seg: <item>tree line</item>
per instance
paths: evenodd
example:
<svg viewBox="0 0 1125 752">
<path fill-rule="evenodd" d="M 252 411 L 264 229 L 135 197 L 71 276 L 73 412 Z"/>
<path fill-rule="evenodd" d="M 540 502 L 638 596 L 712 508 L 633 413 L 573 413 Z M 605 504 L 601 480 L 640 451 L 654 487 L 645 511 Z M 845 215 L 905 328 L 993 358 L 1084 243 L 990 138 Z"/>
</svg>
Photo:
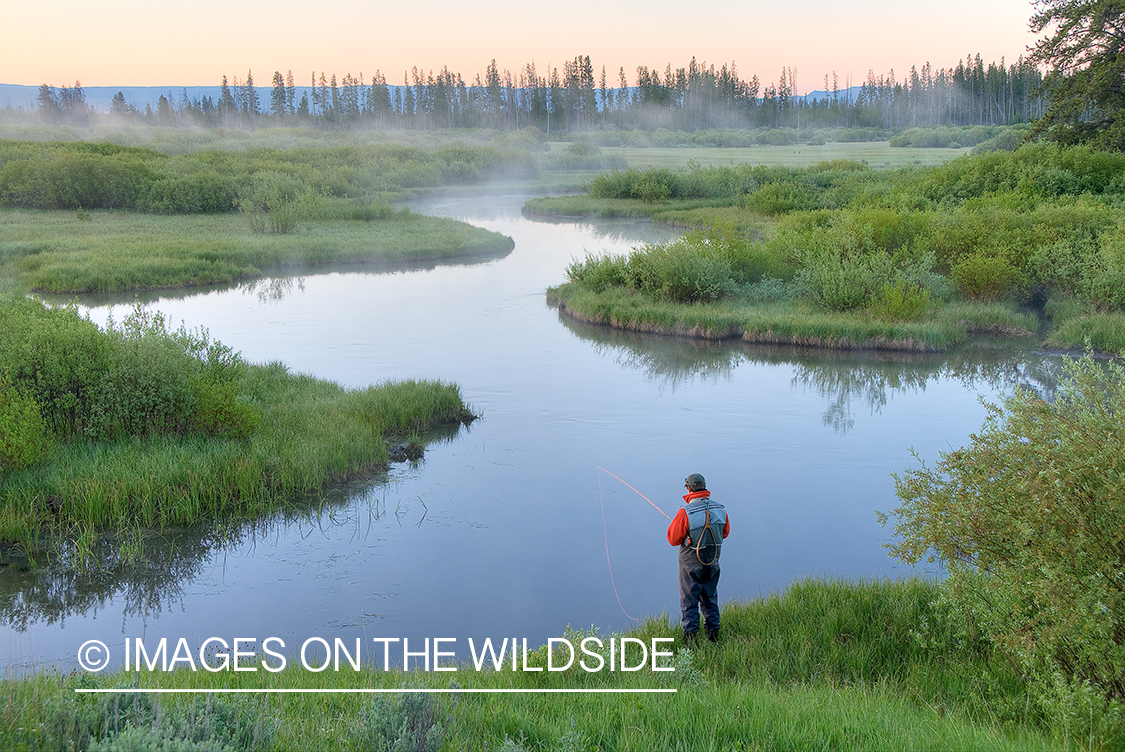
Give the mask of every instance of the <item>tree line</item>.
<svg viewBox="0 0 1125 752">
<path fill-rule="evenodd" d="M 716 66 L 692 59 L 685 68 L 638 66 L 631 81 L 622 66 L 611 79 L 604 65 L 598 72 L 587 54 L 541 72 L 532 61 L 516 71 L 498 68 L 495 59 L 470 81 L 445 67 L 427 72 L 415 67 L 403 74 L 402 84 L 391 84 L 379 69 L 371 77 L 311 72 L 307 86 L 298 86 L 293 72 L 274 71 L 270 87 L 258 87 L 250 70 L 244 79 L 223 77 L 218 95 L 189 98 L 185 89 L 177 101 L 161 94 L 156 106 L 139 110 L 128 104 L 121 91 L 113 98 L 109 114 L 115 118 L 159 125 L 246 128 L 274 125 L 295 125 L 325 129 L 432 129 L 481 128 L 516 130 L 531 126 L 552 134 L 601 128 L 693 130 L 719 128 L 861 128 L 898 129 L 942 125 L 1000 125 L 1029 122 L 1040 116 L 1047 107 L 1036 91 L 1044 79 L 1039 68 L 1021 57 L 1014 63 L 985 63 L 978 53 L 949 68 L 936 68 L 928 63 L 900 78 L 893 71 L 881 76 L 872 71 L 858 85 L 834 73 L 824 76 L 824 89 L 815 96 L 798 96 L 796 70 L 783 67 L 778 82 L 766 85 L 755 75 L 743 79 L 734 63 Z M 38 116 L 47 123 L 86 126 L 94 115 L 79 81 L 72 86 L 56 88 L 43 83 L 38 94 Z"/>
</svg>

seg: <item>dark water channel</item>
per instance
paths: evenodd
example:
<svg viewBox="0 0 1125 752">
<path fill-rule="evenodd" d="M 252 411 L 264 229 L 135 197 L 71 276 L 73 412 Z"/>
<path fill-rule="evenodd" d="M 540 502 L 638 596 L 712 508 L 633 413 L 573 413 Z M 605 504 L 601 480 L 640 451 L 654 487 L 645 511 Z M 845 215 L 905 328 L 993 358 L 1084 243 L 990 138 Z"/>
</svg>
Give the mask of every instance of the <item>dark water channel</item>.
<svg viewBox="0 0 1125 752">
<path fill-rule="evenodd" d="M 982 341 L 943 356 L 854 354 L 633 335 L 570 322 L 546 305 L 543 290 L 563 279 L 566 264 L 585 250 L 623 252 L 641 240 L 661 239 L 665 231 L 642 223 L 532 222 L 520 216 L 523 196 L 433 199 L 418 210 L 460 218 L 513 236 L 516 248 L 505 258 L 389 272 L 347 270 L 153 300 L 174 321 L 202 327 L 252 361 L 280 360 L 297 370 L 358 387 L 390 378 L 439 378 L 456 382 L 483 419 L 432 444 L 421 464 L 394 465 L 387 480 L 337 489 L 304 510 L 238 527 L 211 524 L 142 541 L 132 563 L 122 563 L 118 545 L 103 543 L 101 570 L 79 572 L 62 561 L 38 571 L 0 570 L 0 599 L 9 671 L 51 665 L 72 669 L 79 646 L 94 638 L 107 643 L 117 664 L 124 638 L 187 640 L 281 637 L 291 652 L 309 637 L 339 638 L 452 638 L 464 657 L 468 637 L 520 637 L 539 645 L 568 626 L 624 630 L 633 616 L 677 614 L 676 555 L 665 539 L 666 520 L 633 491 L 596 468 L 603 467 L 636 487 L 671 516 L 677 508 L 685 474 L 700 471 L 729 512 L 733 531 L 723 554 L 722 598 L 753 598 L 807 576 L 866 578 L 934 574 L 889 560 L 875 512 L 896 507 L 891 473 L 912 466 L 911 447 L 926 459 L 964 443 L 985 417 L 977 395 L 993 398 L 1017 384 L 1050 390 L 1060 359 L 1011 344 Z M 89 300 L 94 321 L 123 317 L 125 306 Z M 610 582 L 607 547 L 620 604 Z"/>
</svg>

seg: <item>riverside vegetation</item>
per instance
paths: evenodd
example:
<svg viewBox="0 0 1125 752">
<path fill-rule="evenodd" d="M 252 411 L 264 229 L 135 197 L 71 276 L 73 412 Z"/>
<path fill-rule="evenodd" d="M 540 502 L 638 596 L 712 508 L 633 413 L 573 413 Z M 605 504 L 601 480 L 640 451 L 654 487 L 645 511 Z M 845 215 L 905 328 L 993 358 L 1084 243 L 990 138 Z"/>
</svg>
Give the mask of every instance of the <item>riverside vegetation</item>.
<svg viewBox="0 0 1125 752">
<path fill-rule="evenodd" d="M 55 293 L 123 291 L 223 283 L 260 276 L 264 271 L 352 263 L 388 262 L 504 254 L 512 249 L 511 239 L 460 222 L 392 210 L 387 200 L 411 190 L 478 181 L 493 175 L 533 175 L 538 166 L 527 150 L 449 145 L 433 151 L 405 146 L 330 146 L 322 148 L 207 150 L 178 155 L 106 143 L 0 142 L 0 205 L 5 220 L 0 231 L 0 272 L 24 288 Z"/>
<path fill-rule="evenodd" d="M 1083 743 L 1080 727 L 1054 727 L 1028 684 L 985 641 L 971 637 L 956 609 L 934 604 L 937 586 L 917 581 L 854 583 L 808 581 L 795 583 L 782 595 L 724 606 L 724 640 L 694 649 L 675 648 L 674 672 L 587 673 L 576 665 L 563 672 L 479 671 L 463 664 L 456 673 L 387 672 L 371 667 L 314 673 L 292 668 L 279 672 L 121 672 L 103 677 L 45 674 L 4 682 L 1 741 L 6 748 L 128 750 L 164 743 L 163 749 L 334 750 L 559 750 L 889 748 L 1026 750 L 1063 748 Z M 469 695 L 465 694 L 363 695 L 204 695 L 205 690 L 224 688 L 462 688 L 481 689 L 676 688 L 677 695 Z M 75 688 L 138 687 L 198 688 L 198 696 L 77 695 Z M 677 634 L 664 617 L 646 621 L 628 634 L 646 641 Z M 529 656 L 528 665 L 546 665 L 546 647 Z M 585 636 L 610 637 L 568 630 L 564 635 L 575 644 Z"/>
<path fill-rule="evenodd" d="M 717 338 L 739 336 L 751 342 L 790 342 L 831 346 L 942 350 L 975 331 L 1019 335 L 1036 333 L 1041 315 L 1052 324 L 1047 345 L 1080 348 L 1087 339 L 1098 349 L 1113 352 L 1125 349 L 1125 231 L 1120 207 L 1125 193 L 1125 156 L 1083 148 L 1031 143 L 1011 152 L 986 142 L 978 152 L 939 166 L 876 171 L 853 161 L 828 161 L 804 169 L 751 165 L 636 169 L 599 174 L 589 183 L 586 195 L 533 199 L 524 212 L 566 215 L 643 216 L 700 230 L 670 243 L 644 246 L 627 256 L 589 256 L 569 266 L 566 283 L 548 291 L 549 298 L 579 318 L 626 328 Z"/>
<path fill-rule="evenodd" d="M 408 440 L 420 446 L 424 432 L 440 424 L 472 421 L 455 385 L 433 382 L 401 381 L 350 391 L 323 380 L 289 373 L 281 362 L 252 366 L 203 331 L 171 330 L 162 316 L 138 307 L 123 321 L 101 329 L 71 308 L 50 308 L 27 298 L 0 300 L 0 462 L 0 544 L 16 545 L 29 555 L 56 548 L 49 540 L 76 543 L 78 555 L 107 530 L 132 531 L 187 524 L 215 515 L 244 518 L 282 507 L 294 495 L 318 490 L 328 482 L 371 471 L 388 463 L 388 439 Z"/>
</svg>

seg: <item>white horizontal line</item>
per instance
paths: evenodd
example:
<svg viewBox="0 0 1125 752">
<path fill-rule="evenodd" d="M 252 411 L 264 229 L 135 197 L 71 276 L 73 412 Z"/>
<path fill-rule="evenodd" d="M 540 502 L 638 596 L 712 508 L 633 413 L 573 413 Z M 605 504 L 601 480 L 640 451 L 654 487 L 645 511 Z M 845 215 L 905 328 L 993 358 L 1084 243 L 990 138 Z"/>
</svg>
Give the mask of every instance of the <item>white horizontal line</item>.
<svg viewBox="0 0 1125 752">
<path fill-rule="evenodd" d="M 610 689 L 606 688 L 546 689 L 520 689 L 516 688 L 482 689 L 464 688 L 466 689 L 372 688 L 345 689 L 341 688 L 246 688 L 219 688 L 213 689 L 195 688 L 79 688 L 74 690 L 77 693 L 112 694 L 145 693 L 170 694 L 181 693 L 256 694 L 312 693 L 371 694 L 400 693 L 512 693 L 550 694 L 585 693 L 677 693 L 678 689 L 670 688 Z"/>
</svg>

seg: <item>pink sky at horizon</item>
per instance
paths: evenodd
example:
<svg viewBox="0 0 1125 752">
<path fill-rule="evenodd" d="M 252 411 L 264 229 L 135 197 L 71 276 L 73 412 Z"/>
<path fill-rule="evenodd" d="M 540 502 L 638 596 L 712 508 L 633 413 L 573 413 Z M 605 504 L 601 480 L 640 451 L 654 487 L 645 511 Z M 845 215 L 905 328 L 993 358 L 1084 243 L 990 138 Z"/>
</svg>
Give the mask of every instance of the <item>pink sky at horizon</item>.
<svg viewBox="0 0 1125 752">
<path fill-rule="evenodd" d="M 228 4 L 219 0 L 199 0 L 187 11 L 145 0 L 113 0 L 107 5 L 65 0 L 41 0 L 5 10 L 5 43 L 0 49 L 0 83 L 70 85 L 78 78 L 86 86 L 171 86 L 218 85 L 223 75 L 244 78 L 253 69 L 256 84 L 268 87 L 274 70 L 292 70 L 298 85 L 308 85 L 312 71 L 370 76 L 378 68 L 393 85 L 414 65 L 427 72 L 447 66 L 470 82 L 493 59 L 516 74 L 528 62 L 535 62 L 540 76 L 578 55 L 590 55 L 597 76 L 605 65 L 609 85 L 615 86 L 622 65 L 632 86 L 639 64 L 657 69 L 686 67 L 692 57 L 710 64 L 736 63 L 742 79 L 758 74 L 764 86 L 777 81 L 784 66 L 795 69 L 799 94 L 824 87 L 824 76 L 836 71 L 840 84 L 862 82 L 870 71 L 902 80 L 913 66 L 951 67 L 967 56 L 979 53 L 985 62 L 1014 61 L 1036 40 L 1026 24 L 1033 8 L 1029 0 L 950 0 L 940 5 L 902 0 L 864 0 L 841 11 L 841 3 L 817 0 L 792 5 L 724 0 L 706 6 L 674 4 L 665 1 L 601 3 L 591 0 L 571 0 L 562 14 L 555 5 L 535 6 L 508 0 L 496 0 L 469 13 L 466 4 L 435 0 L 426 6 L 335 0 L 315 4 L 291 2 Z"/>
</svg>

